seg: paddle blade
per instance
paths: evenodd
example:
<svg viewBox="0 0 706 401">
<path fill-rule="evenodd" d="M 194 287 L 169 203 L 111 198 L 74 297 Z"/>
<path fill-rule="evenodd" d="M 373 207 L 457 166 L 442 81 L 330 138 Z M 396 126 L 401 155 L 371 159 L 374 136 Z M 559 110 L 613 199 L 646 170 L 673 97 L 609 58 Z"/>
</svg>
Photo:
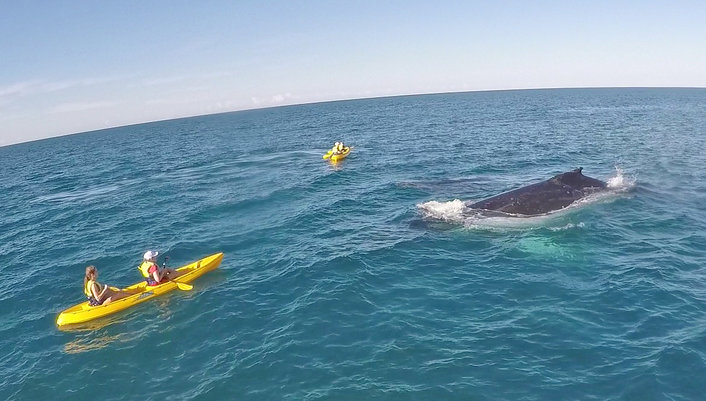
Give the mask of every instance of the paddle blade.
<svg viewBox="0 0 706 401">
<path fill-rule="evenodd" d="M 177 282 L 177 286 L 179 290 L 185 291 L 189 291 L 193 289 L 193 285 L 188 284 L 184 283 Z"/>
</svg>

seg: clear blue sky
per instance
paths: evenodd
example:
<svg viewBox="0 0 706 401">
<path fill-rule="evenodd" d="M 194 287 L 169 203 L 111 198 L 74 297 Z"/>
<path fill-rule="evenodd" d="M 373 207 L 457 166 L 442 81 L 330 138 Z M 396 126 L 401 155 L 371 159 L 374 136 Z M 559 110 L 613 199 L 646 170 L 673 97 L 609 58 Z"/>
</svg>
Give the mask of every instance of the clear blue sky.
<svg viewBox="0 0 706 401">
<path fill-rule="evenodd" d="M 706 87 L 706 1 L 539 1 L 244 1 L 26 1 L 0 0 L 0 145 L 127 124 L 243 109 L 329 100 L 407 94 L 494 89 L 554 87 L 671 86 Z"/>
</svg>

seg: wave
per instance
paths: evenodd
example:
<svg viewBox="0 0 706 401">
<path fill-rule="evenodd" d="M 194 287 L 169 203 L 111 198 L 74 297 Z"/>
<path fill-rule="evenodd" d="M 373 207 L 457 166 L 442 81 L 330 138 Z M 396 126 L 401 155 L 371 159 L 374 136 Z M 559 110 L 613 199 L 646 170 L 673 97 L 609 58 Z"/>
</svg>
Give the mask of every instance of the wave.
<svg viewBox="0 0 706 401">
<path fill-rule="evenodd" d="M 35 199 L 34 202 L 55 202 L 59 203 L 64 202 L 71 202 L 91 200 L 108 194 L 120 189 L 120 185 L 110 184 L 112 185 L 101 186 L 92 188 L 75 190 L 73 191 L 66 191 L 40 196 Z"/>
</svg>

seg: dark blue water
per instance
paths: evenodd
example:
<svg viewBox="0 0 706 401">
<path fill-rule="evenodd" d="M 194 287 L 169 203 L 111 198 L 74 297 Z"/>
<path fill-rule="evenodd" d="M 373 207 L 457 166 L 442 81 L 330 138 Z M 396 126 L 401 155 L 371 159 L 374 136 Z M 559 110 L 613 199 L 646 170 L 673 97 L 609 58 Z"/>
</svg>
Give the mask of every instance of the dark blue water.
<svg viewBox="0 0 706 401">
<path fill-rule="evenodd" d="M 706 90 L 670 89 L 593 89 L 484 92 L 371 99 L 249 111 L 138 125 L 0 148 L 0 359 L 0 399 L 315 400 L 702 400 L 706 391 L 706 178 Z M 194 291 L 172 293 L 109 318 L 67 332 L 54 325 L 58 312 L 82 300 L 82 272 L 89 263 L 97 266 L 103 282 L 124 287 L 139 280 L 136 266 L 146 249 L 160 249 L 174 267 L 222 250 L 226 254 L 221 268 L 196 281 Z M 463 208 L 465 203 L 539 181 L 580 166 L 586 175 L 611 182 L 617 190 L 611 196 L 590 200 L 561 213 L 529 219 L 479 218 Z M 320 157 L 338 139 L 355 147 L 350 156 L 335 166 Z"/>
</svg>

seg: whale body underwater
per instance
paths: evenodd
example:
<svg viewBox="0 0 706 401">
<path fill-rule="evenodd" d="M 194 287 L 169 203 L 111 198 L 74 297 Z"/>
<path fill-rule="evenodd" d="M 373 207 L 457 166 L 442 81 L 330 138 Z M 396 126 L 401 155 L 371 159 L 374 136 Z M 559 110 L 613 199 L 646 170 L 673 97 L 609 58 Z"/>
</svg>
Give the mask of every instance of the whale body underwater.
<svg viewBox="0 0 706 401">
<path fill-rule="evenodd" d="M 582 167 L 577 169 L 557 175 L 547 180 L 520 188 L 485 199 L 469 205 L 470 208 L 494 211 L 510 214 L 530 216 L 539 215 L 565 208 L 574 202 L 591 194 L 603 191 L 608 188 L 607 184 L 600 180 L 582 175 Z"/>
</svg>

